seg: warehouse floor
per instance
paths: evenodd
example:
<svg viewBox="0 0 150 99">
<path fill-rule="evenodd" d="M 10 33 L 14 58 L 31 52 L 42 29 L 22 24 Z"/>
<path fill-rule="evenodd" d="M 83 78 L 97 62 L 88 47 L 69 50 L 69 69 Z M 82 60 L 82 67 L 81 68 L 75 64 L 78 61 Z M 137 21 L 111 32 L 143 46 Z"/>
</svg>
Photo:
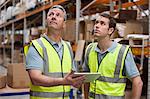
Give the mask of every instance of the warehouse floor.
<svg viewBox="0 0 150 99">
<path fill-rule="evenodd" d="M 29 94 L 25 94 L 25 95 L 10 95 L 9 93 L 8 96 L 7 95 L 6 96 L 2 96 L 0 95 L 0 99 L 29 99 Z M 0 65 L 0 74 L 3 74 L 6 75 L 7 71 L 6 68 L 3 67 L 3 66 Z M 131 91 L 126 91 L 126 99 L 131 99 L 129 97 L 131 97 Z M 141 99 L 146 99 L 146 97 L 144 96 L 141 97 Z M 19 89 L 18 89 L 19 90 Z M 1 94 L 1 93 L 0 93 Z M 10 95 L 10 96 L 9 95 Z"/>
</svg>

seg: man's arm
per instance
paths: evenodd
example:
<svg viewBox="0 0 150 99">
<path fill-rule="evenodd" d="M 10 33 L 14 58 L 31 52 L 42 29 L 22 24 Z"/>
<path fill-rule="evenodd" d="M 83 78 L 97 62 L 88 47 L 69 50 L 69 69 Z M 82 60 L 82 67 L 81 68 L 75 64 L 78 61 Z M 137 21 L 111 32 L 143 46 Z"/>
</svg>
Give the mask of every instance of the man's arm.
<svg viewBox="0 0 150 99">
<path fill-rule="evenodd" d="M 33 46 L 32 45 L 29 49 L 28 53 L 26 57 L 26 69 L 28 72 L 31 80 L 34 85 L 43 86 L 51 86 L 66 85 L 71 85 L 78 88 L 79 87 L 80 87 L 84 77 L 72 78 L 73 72 L 72 70 L 70 73 L 69 73 L 63 78 L 55 78 L 44 75 L 43 76 L 42 70 L 43 72 L 43 60 L 39 54 L 37 52 Z"/>
<path fill-rule="evenodd" d="M 32 70 L 28 70 L 29 75 L 32 82 L 32 84 L 39 86 L 45 86 L 46 87 L 59 85 L 63 83 L 63 79 L 61 78 L 59 79 L 58 77 L 57 79 L 53 78 L 43 75 L 42 76 L 42 72 L 40 70 L 36 70 L 30 69 Z"/>
<path fill-rule="evenodd" d="M 34 85 L 41 86 L 49 87 L 52 86 L 67 85 L 73 85 L 73 86 L 78 88 L 79 87 L 80 87 L 84 79 L 84 76 L 76 77 L 77 78 L 72 78 L 73 74 L 72 70 L 70 73 L 69 73 L 63 78 L 55 78 L 43 75 L 41 71 L 39 70 L 28 70 L 29 75 L 31 80 Z"/>
<path fill-rule="evenodd" d="M 142 89 L 143 83 L 141 79 L 140 74 L 135 63 L 132 52 L 131 51 L 130 49 L 129 52 L 128 51 L 127 56 L 125 62 L 125 69 L 124 70 L 125 74 L 127 77 L 128 78 L 132 81 L 132 98 L 130 99 L 140 99 Z"/>
<path fill-rule="evenodd" d="M 136 77 L 131 78 L 132 82 L 132 99 L 140 99 L 141 94 L 142 90 L 143 83 L 140 76 L 136 76 Z"/>
</svg>

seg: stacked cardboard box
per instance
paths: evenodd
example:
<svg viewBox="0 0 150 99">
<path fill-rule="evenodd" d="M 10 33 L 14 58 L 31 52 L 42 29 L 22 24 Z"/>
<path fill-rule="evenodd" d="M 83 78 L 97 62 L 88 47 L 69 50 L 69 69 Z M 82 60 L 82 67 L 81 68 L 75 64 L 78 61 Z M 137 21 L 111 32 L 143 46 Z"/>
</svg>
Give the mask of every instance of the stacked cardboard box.
<svg viewBox="0 0 150 99">
<path fill-rule="evenodd" d="M 72 19 L 73 20 L 67 20 L 66 23 L 66 27 L 63 34 L 62 33 L 63 39 L 70 41 L 75 41 L 76 37 L 76 23 L 75 25 L 76 21 Z M 79 33 L 79 37 L 81 35 L 85 33 L 85 29 L 84 31 L 85 27 L 85 23 L 84 22 L 80 22 Z M 79 38 L 84 38 L 82 37 L 81 37 Z M 82 33 L 82 34 L 81 34 L 81 33 Z"/>
<path fill-rule="evenodd" d="M 7 82 L 8 86 L 12 87 L 13 88 L 25 88 L 29 87 L 30 80 L 27 72 L 25 69 L 25 67 L 23 63 L 15 63 L 11 64 L 8 64 L 7 78 Z"/>
<path fill-rule="evenodd" d="M 126 28 L 125 29 L 123 37 L 124 35 L 124 38 L 126 38 L 128 34 L 143 34 L 143 28 L 141 23 L 140 22 L 131 20 L 132 21 L 127 21 L 126 24 Z"/>
<path fill-rule="evenodd" d="M 93 36 L 92 31 L 93 33 L 94 22 L 90 20 L 86 20 L 85 23 L 85 40 L 92 40 L 92 34 Z"/>
<path fill-rule="evenodd" d="M 6 84 L 6 76 L 4 75 L 0 75 L 0 88 L 5 88 Z"/>
</svg>

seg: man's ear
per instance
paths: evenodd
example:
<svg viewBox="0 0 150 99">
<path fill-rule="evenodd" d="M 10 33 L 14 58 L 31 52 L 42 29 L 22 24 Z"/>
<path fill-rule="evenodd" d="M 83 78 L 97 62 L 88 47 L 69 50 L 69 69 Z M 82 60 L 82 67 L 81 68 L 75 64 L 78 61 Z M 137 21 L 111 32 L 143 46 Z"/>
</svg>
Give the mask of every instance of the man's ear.
<svg viewBox="0 0 150 99">
<path fill-rule="evenodd" d="M 109 35 L 110 35 L 114 32 L 114 28 L 109 28 Z"/>
</svg>

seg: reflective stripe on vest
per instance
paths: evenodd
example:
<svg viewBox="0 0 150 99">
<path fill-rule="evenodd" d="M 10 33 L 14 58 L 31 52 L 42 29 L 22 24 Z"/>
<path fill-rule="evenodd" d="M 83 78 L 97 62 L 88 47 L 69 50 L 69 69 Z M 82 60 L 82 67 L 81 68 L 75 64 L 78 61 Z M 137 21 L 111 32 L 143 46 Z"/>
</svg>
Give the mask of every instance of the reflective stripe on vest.
<svg viewBox="0 0 150 99">
<path fill-rule="evenodd" d="M 126 78 L 113 78 L 102 76 L 100 76 L 97 80 L 106 82 L 115 83 L 125 83 L 126 82 Z"/>
<path fill-rule="evenodd" d="M 33 96 L 47 98 L 52 98 L 63 97 L 63 93 L 65 98 L 66 97 L 69 96 L 70 93 L 68 92 L 62 93 L 64 92 L 59 92 L 55 93 L 57 92 L 54 93 L 50 92 L 52 93 L 46 92 L 39 92 L 33 91 L 35 92 L 31 91 L 30 90 L 30 95 Z"/>
<path fill-rule="evenodd" d="M 70 72 L 72 65 L 72 61 L 70 53 L 70 49 L 69 49 L 67 44 L 65 43 L 67 42 L 62 41 L 63 45 L 63 55 L 62 62 L 60 59 L 58 54 L 54 48 L 52 46 L 45 38 L 41 37 L 40 39 L 34 40 L 32 41 L 33 45 L 36 49 L 42 58 L 43 58 L 44 62 L 44 66 L 43 71 L 44 75 L 46 75 L 52 77 L 61 78 L 65 76 L 68 72 Z M 65 96 L 63 97 L 69 96 L 70 88 L 70 86 L 58 86 L 50 87 L 36 86 L 31 84 L 31 91 L 32 93 L 30 98 L 34 99 L 38 99 L 42 98 L 43 99 L 45 97 L 49 97 L 48 99 L 52 97 L 58 96 L 57 97 L 59 98 Z M 60 71 L 62 71 L 61 68 L 63 69 L 63 72 Z M 57 94 L 59 95 L 54 95 Z"/>
<path fill-rule="evenodd" d="M 98 67 L 98 56 L 96 51 L 95 53 L 95 48 L 97 45 L 97 43 L 93 43 L 88 46 L 92 49 L 90 50 L 89 51 L 88 62 L 90 70 L 90 72 L 96 72 L 100 73 L 100 77 L 96 80 L 96 82 L 91 82 L 90 85 L 90 92 L 93 92 L 97 94 L 101 94 L 113 96 L 119 96 L 119 97 L 124 95 L 124 91 L 126 84 L 126 77 L 122 75 L 122 73 L 124 62 L 127 52 L 129 48 L 128 46 L 120 45 L 122 44 L 117 44 L 117 46 L 113 52 L 110 52 L 106 54 L 106 55 L 101 62 L 99 66 Z M 95 88 L 95 83 L 96 83 L 96 87 Z M 98 68 L 99 67 L 99 70 Z"/>
<path fill-rule="evenodd" d="M 125 97 L 123 96 L 111 96 L 100 94 L 95 94 L 92 92 L 89 93 L 90 98 L 88 99 L 92 98 L 93 99 L 93 98 L 96 99 L 125 99 Z"/>
<path fill-rule="evenodd" d="M 115 83 L 125 83 L 126 82 L 126 78 L 119 78 L 121 66 L 123 59 L 123 55 L 125 51 L 126 47 L 125 46 L 121 46 L 120 50 L 119 51 L 118 58 L 117 59 L 116 66 L 114 74 L 114 78 L 107 77 L 103 76 L 100 76 L 97 80 L 106 82 Z"/>
<path fill-rule="evenodd" d="M 49 69 L 48 68 L 49 68 L 49 60 L 48 60 L 48 55 L 47 55 L 47 52 L 45 47 L 44 45 L 40 39 L 37 40 L 38 43 L 40 44 L 43 50 L 43 60 L 44 60 L 44 68 L 43 69 L 44 69 L 44 72 L 43 71 L 44 75 L 51 76 L 51 75 L 49 75 Z M 58 77 L 62 77 L 62 76 L 58 76 Z M 53 77 L 53 76 L 52 76 Z"/>
</svg>

